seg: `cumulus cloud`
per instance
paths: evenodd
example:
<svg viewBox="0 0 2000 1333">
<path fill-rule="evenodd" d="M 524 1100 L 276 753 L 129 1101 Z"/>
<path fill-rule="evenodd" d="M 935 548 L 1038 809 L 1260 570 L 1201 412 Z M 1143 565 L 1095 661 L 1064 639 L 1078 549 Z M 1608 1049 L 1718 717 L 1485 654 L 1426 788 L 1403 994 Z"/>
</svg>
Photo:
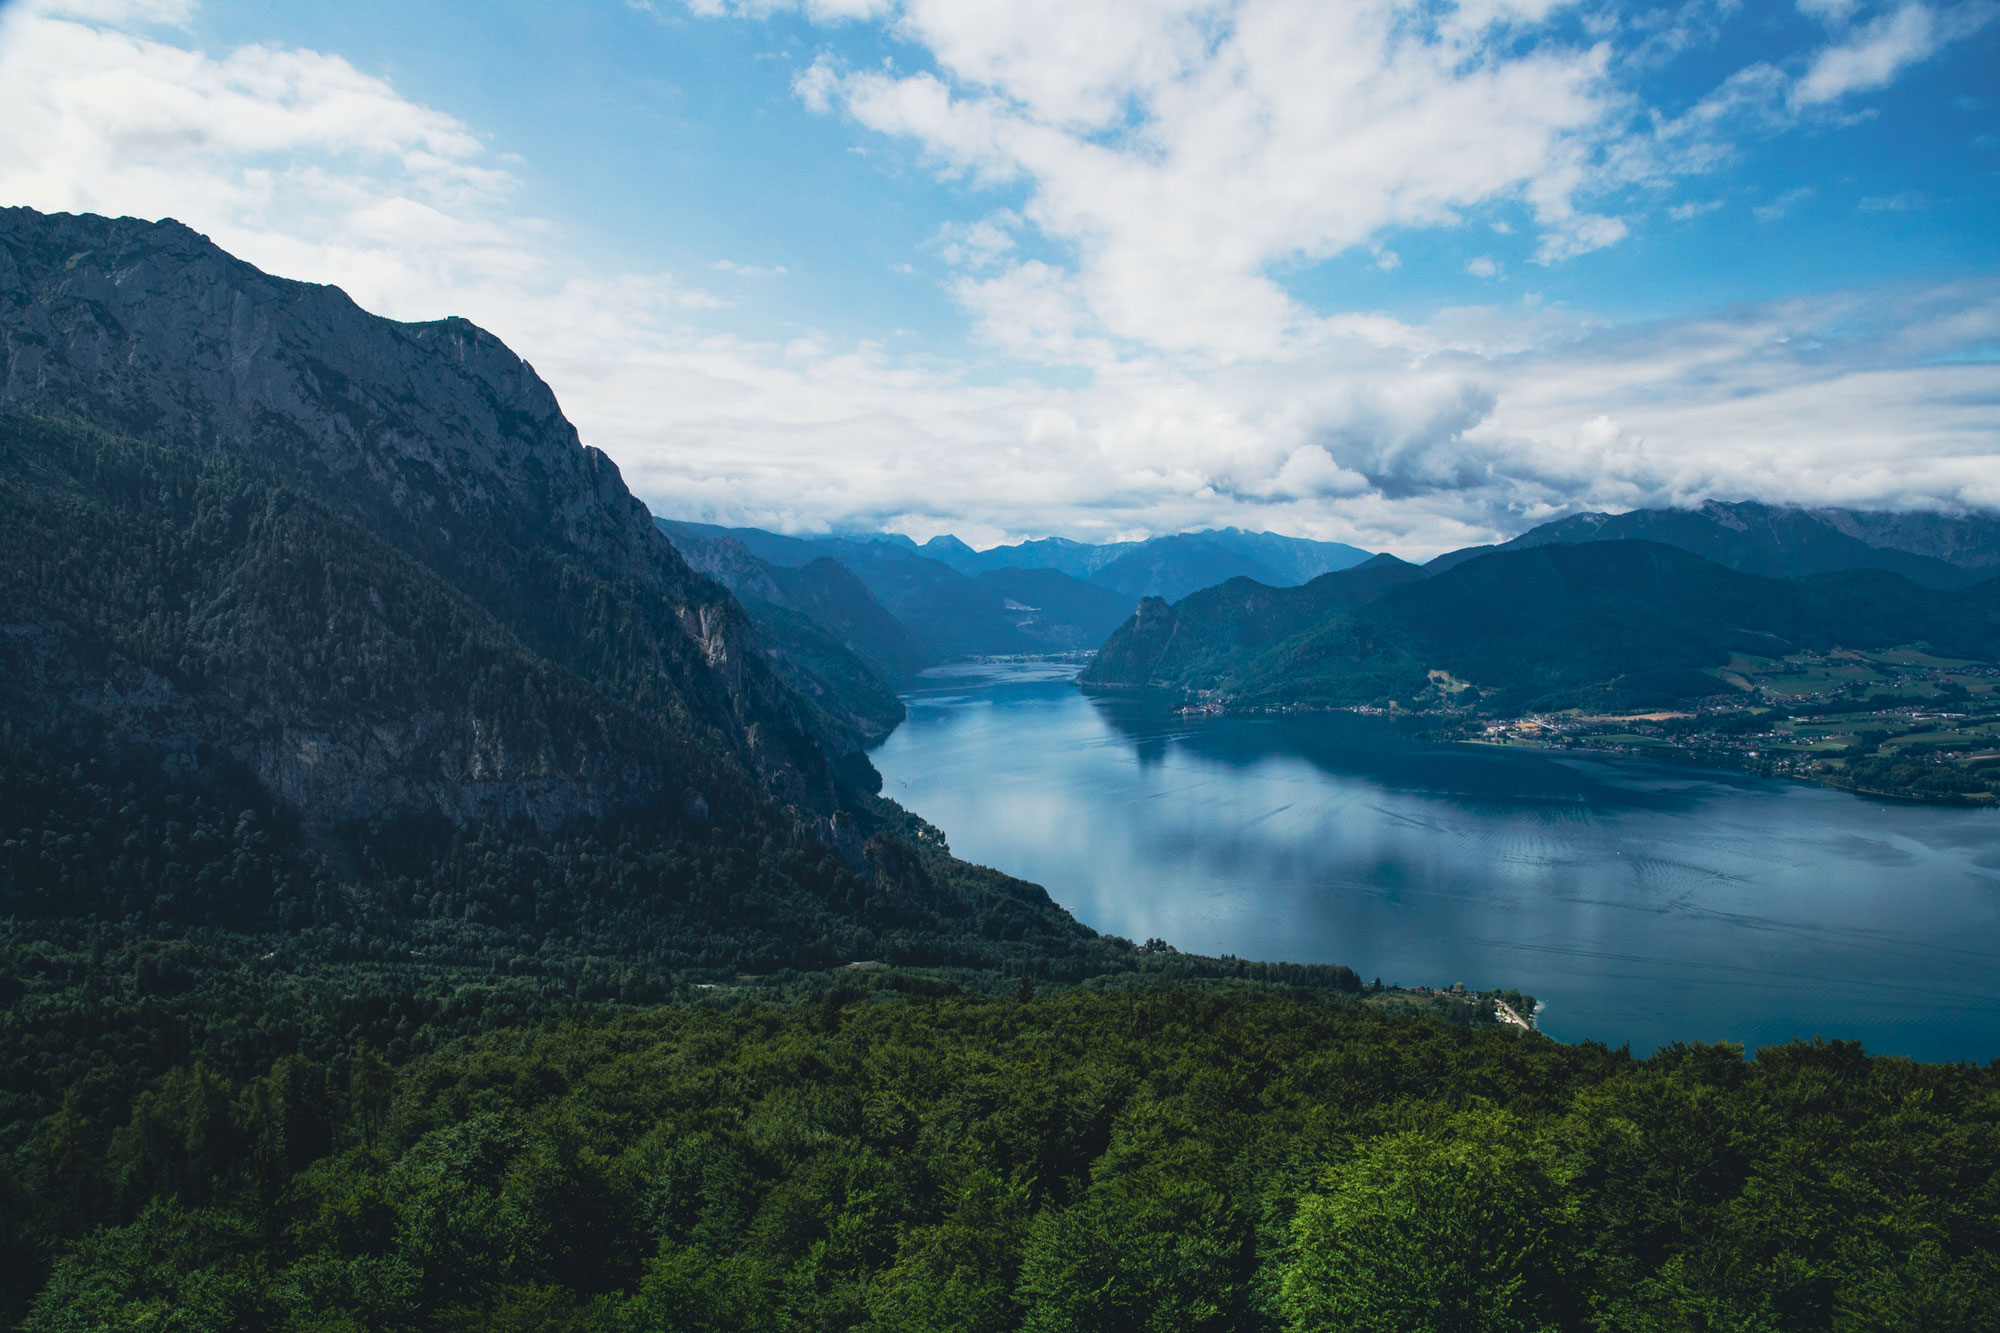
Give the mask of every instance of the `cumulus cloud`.
<svg viewBox="0 0 2000 1333">
<path fill-rule="evenodd" d="M 1600 48 L 1525 41 L 1545 6 L 1463 6 L 1425 31 L 1403 35 L 1366 4 L 1342 8 L 1318 41 L 1296 7 L 1108 2 L 1100 6 L 994 7 L 816 5 L 817 17 L 861 11 L 935 45 L 937 68 L 908 76 L 812 63 L 799 74 L 799 98 L 906 139 L 962 181 L 1012 180 L 1026 203 L 944 228 L 929 243 L 986 353 L 849 341 L 779 323 L 763 338 L 718 320 L 719 296 L 671 274 L 606 272 L 570 252 L 473 128 L 329 54 L 265 45 L 206 55 L 175 44 L 172 32 L 16 5 L 0 18 L 0 201 L 183 219 L 270 271 L 343 285 L 367 307 L 404 319 L 464 313 L 505 337 L 549 379 L 587 440 L 607 449 L 657 512 L 789 528 L 864 526 L 992 540 L 1053 532 L 1100 539 L 1232 522 L 1420 554 L 1503 535 L 1567 510 L 1749 496 L 1829 503 L 2000 502 L 1991 444 L 2000 428 L 2000 368 L 1975 353 L 2000 338 L 2000 283 L 1824 295 L 1632 328 L 1530 300 L 1443 310 L 1428 319 L 1305 311 L 1271 275 L 1273 263 L 1353 249 L 1359 262 L 1395 270 L 1384 229 L 1452 224 L 1498 198 L 1538 219 L 1547 262 L 1619 238 L 1588 187 L 1610 101 Z M 763 267 L 727 258 L 702 274 L 733 292 Z M 124 23 L 158 23 L 155 5 L 121 8 Z"/>
<path fill-rule="evenodd" d="M 1270 355 L 1315 322 L 1269 274 L 1273 264 L 1316 261 L 1361 246 L 1389 227 L 1436 225 L 1498 200 L 1524 205 L 1545 227 L 1539 258 L 1552 263 L 1622 239 L 1624 221 L 1577 206 L 1604 126 L 1616 111 L 1603 45 L 1520 40 L 1554 5 L 1463 4 L 1430 21 L 1386 0 L 1329 6 L 1293 0 L 1110 0 L 1090 5 L 1048 0 L 1002 6 L 907 0 L 892 19 L 899 34 L 927 50 L 936 67 L 909 73 L 841 68 L 822 58 L 799 77 L 804 103 L 917 145 L 940 172 L 979 185 L 1026 183 L 1025 221 L 1071 254 L 1077 317 L 1108 336 L 1217 360 Z M 960 289 L 973 302 L 1009 288 L 981 282 Z M 975 320 L 1006 323 L 975 303 Z"/>
</svg>

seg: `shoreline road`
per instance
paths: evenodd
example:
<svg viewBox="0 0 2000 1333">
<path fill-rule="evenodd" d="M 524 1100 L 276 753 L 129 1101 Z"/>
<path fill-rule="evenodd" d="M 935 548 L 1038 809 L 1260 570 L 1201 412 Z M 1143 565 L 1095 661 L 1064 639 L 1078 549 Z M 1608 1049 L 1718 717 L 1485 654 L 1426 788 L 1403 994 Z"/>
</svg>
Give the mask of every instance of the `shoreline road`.
<svg viewBox="0 0 2000 1333">
<path fill-rule="evenodd" d="M 1497 1017 L 1504 1023 L 1515 1025 L 1530 1031 L 1536 1030 L 1531 1022 L 1525 1020 L 1510 1006 L 1504 1002 L 1496 999 L 1494 1003 Z"/>
</svg>

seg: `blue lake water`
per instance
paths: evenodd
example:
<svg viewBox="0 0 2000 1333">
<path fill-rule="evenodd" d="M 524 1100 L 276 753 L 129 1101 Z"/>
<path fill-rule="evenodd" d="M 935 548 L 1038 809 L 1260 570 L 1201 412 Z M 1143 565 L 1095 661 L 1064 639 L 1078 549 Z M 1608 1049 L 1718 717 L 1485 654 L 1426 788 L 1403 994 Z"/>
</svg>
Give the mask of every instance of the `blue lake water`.
<svg viewBox="0 0 2000 1333">
<path fill-rule="evenodd" d="M 1543 1030 L 1562 1040 L 1594 1039 L 1644 1052 L 1673 1040 L 1742 1041 L 1751 1047 L 1816 1034 L 1928 1060 L 2000 1057 L 2000 813 L 1878 802 L 1827 789 L 1632 759 L 1410 743 L 1377 720 L 1342 714 L 1275 719 L 1185 719 L 1147 701 L 1084 696 L 1053 663 L 944 668 L 906 696 L 910 718 L 873 754 L 889 795 L 943 829 L 957 855 L 1045 885 L 1056 900 L 1098 930 L 1208 954 L 1349 964 L 1365 977 L 1406 984 L 1514 985 L 1539 997 Z"/>
</svg>

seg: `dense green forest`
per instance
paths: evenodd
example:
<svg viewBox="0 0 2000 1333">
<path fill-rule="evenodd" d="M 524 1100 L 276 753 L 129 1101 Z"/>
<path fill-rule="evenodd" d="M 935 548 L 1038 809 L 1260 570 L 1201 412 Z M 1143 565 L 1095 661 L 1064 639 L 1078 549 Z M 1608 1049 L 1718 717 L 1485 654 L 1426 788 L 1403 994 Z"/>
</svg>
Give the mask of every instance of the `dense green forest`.
<svg viewBox="0 0 2000 1333">
<path fill-rule="evenodd" d="M 39 1117 L 24 1114 L 33 1092 L 9 1086 L 4 1175 L 9 1316 L 23 1329 L 1138 1330 L 1934 1330 L 1993 1329 L 2000 1295 L 2000 1070 L 1868 1057 L 1850 1044 L 1668 1048 L 1648 1060 L 1508 1030 L 1385 1017 L 1340 993 L 1154 976 L 993 995 L 898 971 L 818 979 L 781 1002 L 729 990 L 638 1011 L 599 1001 L 533 998 L 506 982 L 423 997 L 410 972 L 355 970 L 343 991 L 364 1036 L 246 1064 L 258 1026 L 282 1027 L 302 1011 L 210 1016 L 223 1033 L 172 1016 L 176 991 L 215 984 L 200 958 L 145 945 L 142 990 L 124 994 L 116 965 L 73 971 L 42 943 L 28 948 L 4 1030 L 8 1070 L 31 1069 L 66 1089 Z M 111 1027 L 122 1027 L 122 1057 L 98 1060 Z"/>
</svg>

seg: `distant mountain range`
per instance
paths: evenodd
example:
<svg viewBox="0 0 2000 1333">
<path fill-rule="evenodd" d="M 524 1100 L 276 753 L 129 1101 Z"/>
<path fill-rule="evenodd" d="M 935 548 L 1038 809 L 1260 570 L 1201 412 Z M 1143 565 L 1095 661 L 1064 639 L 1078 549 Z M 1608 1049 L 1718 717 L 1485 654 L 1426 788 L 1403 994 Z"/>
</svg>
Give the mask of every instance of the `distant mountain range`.
<svg viewBox="0 0 2000 1333">
<path fill-rule="evenodd" d="M 1134 597 L 1163 597 L 1171 601 L 1232 578 L 1245 577 L 1270 586 L 1293 586 L 1367 560 L 1372 554 L 1354 546 L 1230 528 L 1162 536 L 1141 541 L 1089 544 L 1054 537 L 976 551 L 951 536 L 935 537 L 916 550 L 965 574 L 1005 568 L 1056 570 Z"/>
<path fill-rule="evenodd" d="M 1961 590 L 2000 572 L 2000 519 L 1988 514 L 1894 513 L 1714 502 L 1695 508 L 1580 514 L 1537 527 L 1501 545 L 1464 548 L 1418 566 L 1348 546 L 1230 528 L 1100 545 L 1053 537 L 980 551 L 949 535 L 919 544 L 901 535 L 796 536 L 659 519 L 693 564 L 729 585 L 771 635 L 791 643 L 794 657 L 817 660 L 766 607 L 793 607 L 815 628 L 893 682 L 928 664 L 965 656 L 1043 652 L 1103 646 L 1083 678 L 1086 684 L 1213 690 L 1246 686 L 1251 659 L 1399 586 L 1435 578 L 1481 558 L 1549 547 L 1637 542 L 1676 548 L 1738 573 L 1782 580 L 1868 569 L 1897 575 L 1927 590 Z M 854 577 L 804 610 L 779 588 L 798 571 L 829 560 Z M 885 719 L 896 713 L 857 682 L 848 712 Z M 1285 696 L 1284 673 L 1258 670 L 1258 698 Z"/>
<path fill-rule="evenodd" d="M 954 537 L 939 536 L 921 545 L 900 535 L 802 537 L 659 518 L 658 524 L 694 566 L 725 582 L 757 618 L 762 604 L 792 605 L 785 595 L 772 593 L 790 570 L 831 560 L 852 574 L 874 603 L 865 607 L 851 593 L 808 613 L 819 627 L 892 681 L 921 666 L 967 656 L 1052 652 L 1094 648 L 1129 615 L 1137 597 L 1178 596 L 1235 577 L 1284 587 L 1369 559 L 1368 553 L 1346 545 L 1228 529 L 1101 545 L 1051 538 L 977 552 Z M 885 629 L 884 616 L 900 625 L 900 632 Z"/>
</svg>

